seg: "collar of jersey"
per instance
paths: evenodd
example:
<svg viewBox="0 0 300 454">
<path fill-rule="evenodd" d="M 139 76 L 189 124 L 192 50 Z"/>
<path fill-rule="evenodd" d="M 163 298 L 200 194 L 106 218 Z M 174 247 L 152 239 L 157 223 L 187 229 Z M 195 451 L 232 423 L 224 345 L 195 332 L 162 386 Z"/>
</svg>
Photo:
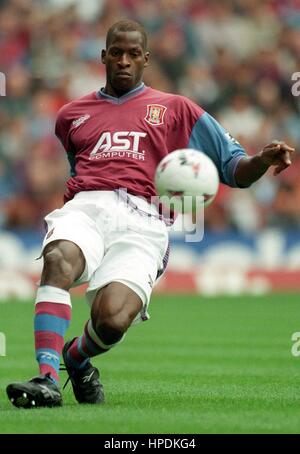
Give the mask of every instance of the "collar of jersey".
<svg viewBox="0 0 300 454">
<path fill-rule="evenodd" d="M 97 92 L 97 96 L 99 99 L 103 98 L 109 102 L 116 104 L 121 104 L 127 101 L 140 94 L 147 88 L 143 82 L 139 86 L 120 97 L 114 97 L 104 92 L 104 88 L 102 88 Z"/>
</svg>

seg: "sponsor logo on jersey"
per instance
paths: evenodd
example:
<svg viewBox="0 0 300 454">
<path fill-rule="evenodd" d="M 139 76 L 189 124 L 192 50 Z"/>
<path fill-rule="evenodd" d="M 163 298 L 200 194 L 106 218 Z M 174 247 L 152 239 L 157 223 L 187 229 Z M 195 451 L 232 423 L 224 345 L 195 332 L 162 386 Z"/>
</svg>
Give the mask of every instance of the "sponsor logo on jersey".
<svg viewBox="0 0 300 454">
<path fill-rule="evenodd" d="M 151 125 L 156 126 L 164 124 L 164 116 L 167 109 L 166 107 L 158 104 L 149 104 L 151 105 L 147 105 L 147 113 L 145 118 L 145 121 Z"/>
<path fill-rule="evenodd" d="M 146 133 L 131 131 L 119 131 L 114 133 L 108 132 L 103 132 L 95 146 L 91 152 L 89 158 L 90 160 L 110 158 L 123 158 L 125 157 L 140 160 L 145 160 L 145 151 L 140 149 L 140 140 L 148 135 Z"/>
<path fill-rule="evenodd" d="M 77 119 L 72 122 L 72 126 L 77 127 L 88 120 L 91 117 L 89 116 L 91 115 L 88 114 L 84 115 Z"/>
</svg>

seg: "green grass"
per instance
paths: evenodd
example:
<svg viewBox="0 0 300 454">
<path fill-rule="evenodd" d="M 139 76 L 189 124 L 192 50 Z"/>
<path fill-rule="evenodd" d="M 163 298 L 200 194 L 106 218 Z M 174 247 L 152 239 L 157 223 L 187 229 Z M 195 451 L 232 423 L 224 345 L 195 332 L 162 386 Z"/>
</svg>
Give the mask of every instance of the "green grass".
<svg viewBox="0 0 300 454">
<path fill-rule="evenodd" d="M 124 342 L 107 354 L 94 360 L 94 364 L 100 367 L 107 400 L 104 406 L 77 405 L 69 385 L 64 392 L 64 407 L 56 409 L 21 410 L 12 406 L 6 397 L 5 388 L 10 381 L 26 380 L 37 373 L 33 350 L 32 318 L 33 308 L 29 303 L 12 303 L 0 304 L 0 330 L 7 335 L 7 357 L 0 357 L 0 433 L 83 433 L 128 434 L 135 433 L 158 434 L 175 433 L 300 433 L 300 357 L 291 356 L 291 334 L 300 330 L 300 304 L 298 295 L 287 294 L 261 297 L 217 298 L 206 298 L 198 296 L 155 296 L 151 304 L 151 320 L 141 325 L 131 328 Z M 88 309 L 83 300 L 78 299 L 73 302 L 73 321 L 67 337 L 80 333 L 84 321 L 88 315 Z M 63 372 L 62 381 L 66 378 Z"/>
</svg>

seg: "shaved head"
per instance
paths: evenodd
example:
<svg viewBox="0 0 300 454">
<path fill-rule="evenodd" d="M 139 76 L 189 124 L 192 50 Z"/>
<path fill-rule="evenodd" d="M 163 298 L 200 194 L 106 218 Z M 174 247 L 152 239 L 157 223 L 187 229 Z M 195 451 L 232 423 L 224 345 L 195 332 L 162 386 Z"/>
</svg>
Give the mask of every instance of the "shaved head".
<svg viewBox="0 0 300 454">
<path fill-rule="evenodd" d="M 120 32 L 139 32 L 142 38 L 142 47 L 145 52 L 147 48 L 147 35 L 145 30 L 143 26 L 137 22 L 132 20 L 122 20 L 118 22 L 117 22 L 111 26 L 107 33 L 106 38 L 106 48 L 108 49 L 115 35 L 116 34 Z"/>
<path fill-rule="evenodd" d="M 106 93 L 115 97 L 119 97 L 141 85 L 143 76 L 144 69 L 148 66 L 149 58 L 149 52 L 146 50 L 147 46 L 147 36 L 144 28 L 137 22 L 130 20 L 124 20 L 114 23 L 107 32 L 106 41 L 106 48 L 101 51 L 101 61 L 106 67 L 106 75 L 107 77 L 105 89 Z"/>
</svg>

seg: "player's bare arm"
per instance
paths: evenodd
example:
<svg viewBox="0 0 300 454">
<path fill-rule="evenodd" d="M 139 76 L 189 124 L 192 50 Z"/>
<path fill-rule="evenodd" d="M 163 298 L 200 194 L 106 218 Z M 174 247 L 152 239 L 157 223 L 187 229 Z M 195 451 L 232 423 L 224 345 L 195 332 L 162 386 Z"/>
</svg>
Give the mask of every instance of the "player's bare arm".
<svg viewBox="0 0 300 454">
<path fill-rule="evenodd" d="M 265 146 L 262 151 L 252 157 L 245 157 L 240 160 L 237 166 L 235 174 L 236 181 L 239 186 L 248 186 L 259 179 L 268 169 L 269 167 L 274 166 L 274 175 L 276 176 L 291 165 L 291 156 L 295 149 L 289 146 L 284 141 L 273 141 L 273 142 Z"/>
</svg>

